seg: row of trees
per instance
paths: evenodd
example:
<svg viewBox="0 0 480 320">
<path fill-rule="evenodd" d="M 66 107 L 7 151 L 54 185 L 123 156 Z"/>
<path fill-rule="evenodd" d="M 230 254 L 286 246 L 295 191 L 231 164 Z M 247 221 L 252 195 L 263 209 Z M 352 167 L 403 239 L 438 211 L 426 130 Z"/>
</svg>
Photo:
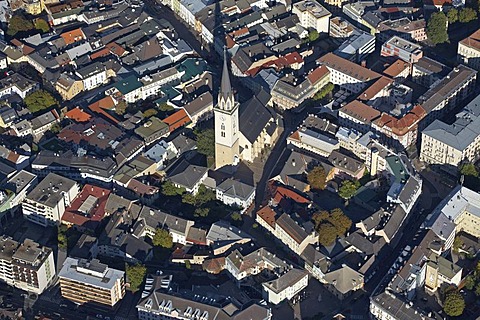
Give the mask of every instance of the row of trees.
<svg viewBox="0 0 480 320">
<path fill-rule="evenodd" d="M 352 221 L 344 213 L 340 208 L 337 208 L 330 211 L 330 212 L 325 210 L 314 214 L 312 218 L 316 229 L 319 234 L 319 243 L 324 246 L 329 246 L 333 244 L 338 237 L 344 236 L 351 227 Z"/>
<path fill-rule="evenodd" d="M 314 101 L 320 100 L 324 98 L 333 91 L 334 87 L 334 84 L 330 82 L 324 86 L 317 92 L 316 93 L 313 98 Z"/>
<path fill-rule="evenodd" d="M 454 8 L 449 10 L 446 14 L 442 12 L 436 12 L 432 14 L 427 24 L 427 28 L 426 32 L 429 40 L 435 45 L 447 42 L 449 41 L 448 32 L 448 23 L 452 24 L 457 22 L 464 23 L 468 23 L 477 19 L 477 11 L 472 8 L 467 7 L 459 10 Z"/>
</svg>

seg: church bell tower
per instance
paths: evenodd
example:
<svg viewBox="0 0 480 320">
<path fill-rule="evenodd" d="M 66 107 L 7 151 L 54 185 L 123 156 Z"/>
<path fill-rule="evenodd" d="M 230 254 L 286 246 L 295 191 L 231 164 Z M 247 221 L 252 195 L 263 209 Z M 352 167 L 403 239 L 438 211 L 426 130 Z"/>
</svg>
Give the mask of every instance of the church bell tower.
<svg viewBox="0 0 480 320">
<path fill-rule="evenodd" d="M 227 52 L 225 47 L 224 54 L 224 60 L 220 91 L 218 97 L 217 103 L 214 109 L 215 139 L 215 170 L 227 165 L 234 166 L 238 164 L 240 155 L 239 152 L 239 118 L 238 114 L 239 104 L 235 99 L 231 85 L 227 60 Z"/>
</svg>

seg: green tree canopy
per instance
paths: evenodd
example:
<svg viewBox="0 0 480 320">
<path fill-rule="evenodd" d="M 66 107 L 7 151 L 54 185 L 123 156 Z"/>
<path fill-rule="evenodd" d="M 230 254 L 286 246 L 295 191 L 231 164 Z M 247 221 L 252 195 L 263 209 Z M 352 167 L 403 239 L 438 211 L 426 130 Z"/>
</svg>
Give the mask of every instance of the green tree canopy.
<svg viewBox="0 0 480 320">
<path fill-rule="evenodd" d="M 13 16 L 12 17 L 8 23 L 8 27 L 7 34 L 11 36 L 15 35 L 19 32 L 24 32 L 32 30 L 34 27 L 31 21 L 26 19 L 23 15 L 19 15 L 17 14 Z"/>
<path fill-rule="evenodd" d="M 358 180 L 344 180 L 341 184 L 340 189 L 339 187 L 338 193 L 342 198 L 347 200 L 353 197 L 357 191 L 360 187 L 360 184 Z"/>
<path fill-rule="evenodd" d="M 162 228 L 157 228 L 154 236 L 152 240 L 152 242 L 155 246 L 159 246 L 165 248 L 172 248 L 173 246 L 173 239 L 168 230 L 166 230 Z"/>
<path fill-rule="evenodd" d="M 454 317 L 462 315 L 463 312 L 465 307 L 465 302 L 463 297 L 459 292 L 455 290 L 456 291 L 450 291 L 446 294 L 444 302 L 443 309 L 447 315 Z"/>
<path fill-rule="evenodd" d="M 308 37 L 308 42 L 314 42 L 319 39 L 319 35 L 320 36 L 317 30 L 313 30 L 309 32 Z"/>
<path fill-rule="evenodd" d="M 146 118 L 149 118 L 153 116 L 157 115 L 157 113 L 158 113 L 156 109 L 152 108 L 150 108 L 143 112 L 143 116 Z"/>
<path fill-rule="evenodd" d="M 119 115 L 124 115 L 126 111 L 128 106 L 127 102 L 121 100 L 116 104 L 115 108 L 115 112 Z"/>
<path fill-rule="evenodd" d="M 164 103 L 161 103 L 158 107 L 159 110 L 163 112 L 169 112 L 174 110 L 174 108 L 166 102 L 162 102 Z"/>
<path fill-rule="evenodd" d="M 130 290 L 133 292 L 137 292 L 140 287 L 145 277 L 146 273 L 147 270 L 145 266 L 140 264 L 132 265 L 127 264 L 126 267 L 126 272 L 127 278 L 130 284 Z"/>
<path fill-rule="evenodd" d="M 462 9 L 461 9 L 458 15 L 458 21 L 462 23 L 467 23 L 469 22 L 477 19 L 477 13 L 474 9 L 470 8 L 464 8 Z"/>
<path fill-rule="evenodd" d="M 242 221 L 243 219 L 242 215 L 238 212 L 233 212 L 231 215 L 231 219 L 234 221 Z"/>
<path fill-rule="evenodd" d="M 307 178 L 308 182 L 313 189 L 317 189 L 322 190 L 325 188 L 326 178 L 326 174 L 324 168 L 320 165 L 313 168 L 309 173 L 308 171 Z"/>
<path fill-rule="evenodd" d="M 185 192 L 186 193 L 182 194 L 182 203 L 188 204 L 190 205 L 194 205 L 196 204 L 195 195 L 194 197 L 191 193 Z"/>
<path fill-rule="evenodd" d="M 25 103 L 30 112 L 35 113 L 49 108 L 58 104 L 55 98 L 48 92 L 44 90 L 38 90 L 26 96 L 24 100 Z"/>
<path fill-rule="evenodd" d="M 209 157 L 214 157 L 215 155 L 215 134 L 213 129 L 207 129 L 203 130 L 197 130 L 195 131 L 197 139 L 197 148 L 198 152 L 205 155 Z"/>
<path fill-rule="evenodd" d="M 66 226 L 62 224 L 58 227 L 57 236 L 58 247 L 62 249 L 66 249 L 68 244 L 68 240 L 66 232 L 67 232 L 67 230 Z"/>
<path fill-rule="evenodd" d="M 331 245 L 335 240 L 338 237 L 344 236 L 349 229 L 351 228 L 352 222 L 343 212 L 340 208 L 336 208 L 329 212 L 325 210 L 315 213 L 312 218 L 316 229 L 319 234 L 319 241 L 321 245 L 327 246 Z"/>
<path fill-rule="evenodd" d="M 318 91 L 315 94 L 313 98 L 314 101 L 320 100 L 322 99 L 332 92 L 334 88 L 334 84 L 330 82 L 329 82 Z"/>
<path fill-rule="evenodd" d="M 479 175 L 479 173 L 476 167 L 473 163 L 465 163 L 461 166 L 460 171 L 460 172 L 462 175 L 469 176 L 478 177 Z"/>
<path fill-rule="evenodd" d="M 200 206 L 212 201 L 216 200 L 216 194 L 213 190 L 206 188 L 204 184 L 200 185 L 196 196 L 195 197 L 195 203 Z"/>
<path fill-rule="evenodd" d="M 435 45 L 442 43 L 448 42 L 447 23 L 447 18 L 443 12 L 436 12 L 431 15 L 430 19 L 427 24 L 427 29 L 426 31 L 428 39 Z"/>
<path fill-rule="evenodd" d="M 332 224 L 328 223 L 322 223 L 319 227 L 317 231 L 319 235 L 319 243 L 324 246 L 328 246 L 332 245 L 335 241 L 337 237 L 337 229 Z"/>
<path fill-rule="evenodd" d="M 207 217 L 210 212 L 210 208 L 204 207 L 199 207 L 201 208 L 196 208 L 194 214 L 195 217 Z"/>
<path fill-rule="evenodd" d="M 35 29 L 39 30 L 44 33 L 50 31 L 50 27 L 48 23 L 43 19 L 39 18 L 35 19 Z"/>
<path fill-rule="evenodd" d="M 457 9 L 453 8 L 447 12 L 447 19 L 449 23 L 453 23 L 457 22 L 459 18 L 458 15 L 459 14 Z"/>
<path fill-rule="evenodd" d="M 173 196 L 182 195 L 185 191 L 185 189 L 176 187 L 170 180 L 166 180 L 162 185 L 161 187 L 161 191 L 163 195 L 168 196 Z"/>
<path fill-rule="evenodd" d="M 470 275 L 466 277 L 464 281 L 465 281 L 464 284 L 465 288 L 472 291 L 475 286 L 475 278 L 471 275 Z"/>
</svg>

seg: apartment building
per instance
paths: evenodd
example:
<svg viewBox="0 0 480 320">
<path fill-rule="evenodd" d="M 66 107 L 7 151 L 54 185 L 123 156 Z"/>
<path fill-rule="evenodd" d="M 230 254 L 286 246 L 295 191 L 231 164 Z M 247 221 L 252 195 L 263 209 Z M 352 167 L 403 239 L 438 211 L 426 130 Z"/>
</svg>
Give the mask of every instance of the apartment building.
<svg viewBox="0 0 480 320">
<path fill-rule="evenodd" d="M 262 284 L 263 292 L 263 296 L 265 300 L 275 305 L 280 303 L 286 299 L 290 300 L 293 298 L 308 286 L 308 274 L 305 270 L 295 269 L 291 269 L 286 273 L 282 275 L 278 278 L 272 281 L 267 282 Z"/>
<path fill-rule="evenodd" d="M 28 192 L 29 192 L 37 185 L 38 181 L 36 175 L 22 169 L 9 179 L 6 184 L 6 188 L 12 192 L 12 196 L 9 200 L 9 204 L 8 209 L 12 210 L 16 210 L 21 204 L 25 198 Z"/>
<path fill-rule="evenodd" d="M 315 0 L 304 0 L 293 4 L 292 13 L 297 15 L 299 17 L 301 26 L 307 29 L 312 29 L 316 30 L 320 33 L 329 34 L 329 24 L 331 13 L 318 2 Z"/>
<path fill-rule="evenodd" d="M 225 259 L 225 269 L 238 281 L 250 276 L 258 274 L 266 269 L 276 273 L 288 270 L 289 265 L 287 264 L 275 254 L 270 252 L 264 248 L 259 249 L 244 255 L 242 252 L 236 249 L 231 252 Z"/>
<path fill-rule="evenodd" d="M 462 161 L 475 162 L 478 158 L 480 154 L 480 96 L 476 96 L 462 111 L 456 115 L 456 121 L 452 124 L 448 124 L 438 120 L 434 121 L 422 131 L 420 160 L 430 164 L 450 165 L 455 167 L 459 165 Z"/>
<path fill-rule="evenodd" d="M 375 51 L 375 36 L 364 32 L 358 32 L 343 42 L 337 50 L 335 50 L 335 54 L 341 57 L 351 61 L 359 63 L 363 61 L 367 56 Z"/>
<path fill-rule="evenodd" d="M 421 85 L 427 88 L 434 86 L 434 84 L 444 78 L 448 74 L 450 70 L 446 66 L 439 62 L 435 60 L 431 59 L 427 57 L 422 57 L 417 63 L 413 64 L 412 69 L 412 81 Z"/>
<path fill-rule="evenodd" d="M 476 70 L 480 70 L 480 29 L 469 36 L 459 42 L 457 52 L 459 61 L 464 64 L 467 65 Z"/>
<path fill-rule="evenodd" d="M 84 89 L 85 91 L 89 91 L 106 83 L 107 79 L 107 74 L 106 67 L 102 63 L 98 62 L 94 62 L 81 68 L 76 71 L 76 75 L 82 80 Z"/>
<path fill-rule="evenodd" d="M 80 192 L 79 186 L 75 181 L 53 173 L 49 173 L 32 191 L 28 193 L 22 204 L 23 214 L 26 219 L 43 226 L 52 225 L 58 225 L 65 210 Z"/>
<path fill-rule="evenodd" d="M 8 96 L 13 94 L 17 94 L 23 99 L 30 93 L 38 89 L 39 85 L 34 81 L 30 80 L 19 74 L 13 72 L 13 74 L 4 78 L 0 80 L 0 97 Z"/>
<path fill-rule="evenodd" d="M 331 153 L 333 151 L 340 148 L 339 141 L 335 137 L 324 134 L 310 129 L 305 127 L 302 127 L 287 138 L 287 143 L 295 146 L 315 153 L 325 157 L 328 157 Z"/>
<path fill-rule="evenodd" d="M 381 75 L 373 71 L 346 59 L 340 57 L 332 53 L 328 53 L 317 60 L 321 65 L 325 65 L 330 72 L 330 82 L 352 93 L 358 93 L 364 90 L 369 86 L 369 82 L 381 77 Z"/>
<path fill-rule="evenodd" d="M 473 91 L 476 82 L 477 74 L 478 72 L 464 65 L 459 65 L 451 71 L 443 79 L 439 81 L 418 99 L 427 114 L 420 128 L 423 129 L 435 120 L 443 117 L 453 109 L 458 106 L 459 103 L 467 98 Z"/>
<path fill-rule="evenodd" d="M 459 286 L 462 279 L 462 268 L 454 263 L 448 260 L 442 256 L 433 253 L 428 257 L 428 261 L 426 265 L 425 287 L 429 292 L 434 292 L 443 286 L 450 285 Z"/>
<path fill-rule="evenodd" d="M 90 261 L 82 259 L 76 259 L 67 257 L 59 274 L 61 295 L 65 298 L 79 304 L 90 303 L 95 303 L 105 305 L 112 307 L 124 297 L 125 293 L 125 285 L 124 276 L 125 272 L 111 268 L 95 259 Z"/>
<path fill-rule="evenodd" d="M 353 35 L 356 29 L 353 25 L 350 24 L 347 20 L 343 19 L 340 17 L 333 17 L 330 21 L 330 28 L 329 35 L 334 38 L 348 38 Z M 334 0 L 332 1 L 336 1 L 338 0 Z"/>
<path fill-rule="evenodd" d="M 385 42 L 393 36 L 398 36 L 406 40 L 411 41 L 421 42 L 427 40 L 426 29 L 426 22 L 424 19 L 414 20 L 405 17 L 400 19 L 394 20 L 387 20 L 381 21 L 377 27 L 378 35 L 378 40 L 381 42 Z"/>
<path fill-rule="evenodd" d="M 389 57 L 394 56 L 398 57 L 407 62 L 411 63 L 415 63 L 419 61 L 419 59 L 423 57 L 423 51 L 421 50 L 421 46 L 414 43 L 406 40 L 397 36 L 394 36 L 391 38 L 382 45 L 381 56 Z"/>
<path fill-rule="evenodd" d="M 6 236 L 2 236 L 0 239 L 1 254 L 0 252 L 0 279 L 4 281 L 8 284 L 29 292 L 40 294 L 49 286 L 55 275 L 55 269 L 53 253 L 52 249 L 45 247 L 41 247 L 38 243 L 26 238 L 22 244 Z"/>
<path fill-rule="evenodd" d="M 377 119 L 381 116 L 381 112 L 368 105 L 357 100 L 355 100 L 340 108 L 338 112 L 339 122 L 341 126 L 350 128 L 354 129 L 359 132 L 365 133 L 369 131 L 371 126 L 372 122 Z"/>
<path fill-rule="evenodd" d="M 299 255 L 303 252 L 307 245 L 318 243 L 318 238 L 315 231 L 312 229 L 306 229 L 293 220 L 288 214 L 284 213 L 278 216 L 274 210 L 269 206 L 265 206 L 257 212 L 256 222 L 270 232 L 290 249 Z"/>
</svg>

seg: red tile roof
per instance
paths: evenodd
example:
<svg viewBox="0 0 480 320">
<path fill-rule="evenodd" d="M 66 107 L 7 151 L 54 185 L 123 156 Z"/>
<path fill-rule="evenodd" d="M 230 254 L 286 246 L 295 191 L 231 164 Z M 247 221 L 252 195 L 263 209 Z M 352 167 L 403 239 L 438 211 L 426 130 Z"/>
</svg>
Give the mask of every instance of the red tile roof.
<svg viewBox="0 0 480 320">
<path fill-rule="evenodd" d="M 88 184 L 86 184 L 80 193 L 66 210 L 62 217 L 62 221 L 73 225 L 95 228 L 105 215 L 105 206 L 111 190 L 106 189 Z M 86 203 L 92 206 L 85 205 L 85 203 Z M 89 210 L 86 212 L 83 210 Z"/>
<path fill-rule="evenodd" d="M 110 53 L 119 57 L 123 56 L 126 52 L 126 50 L 116 43 L 112 41 L 112 43 L 107 44 L 104 48 L 90 55 L 90 58 L 93 60 L 101 57 L 108 56 Z"/>
<path fill-rule="evenodd" d="M 314 85 L 320 80 L 322 79 L 329 74 L 329 71 L 327 67 L 323 65 L 322 65 L 311 72 L 307 77 L 311 84 Z"/>
<path fill-rule="evenodd" d="M 395 81 L 391 79 L 384 76 L 382 76 L 377 80 L 363 92 L 359 95 L 358 99 L 361 101 L 368 101 L 372 99 L 379 93 L 394 82 Z"/>
<path fill-rule="evenodd" d="M 81 28 L 80 28 L 65 32 L 60 35 L 64 40 L 67 46 L 68 45 L 73 44 L 73 43 L 81 41 L 85 39 L 85 35 L 82 30 Z"/>
<path fill-rule="evenodd" d="M 382 72 L 384 73 L 384 74 L 391 77 L 395 78 L 396 77 L 400 74 L 407 69 L 410 69 L 411 66 L 410 63 L 404 61 L 400 59 L 398 59 Z"/>
<path fill-rule="evenodd" d="M 159 192 L 159 188 L 155 186 L 148 185 L 136 179 L 131 179 L 127 187 L 129 189 L 135 192 L 136 194 L 141 195 L 152 195 Z"/>
<path fill-rule="evenodd" d="M 282 186 L 278 186 L 275 193 L 274 200 L 276 203 L 280 203 L 282 199 L 290 199 L 298 203 L 310 203 L 311 201 L 307 198 L 295 191 L 288 188 L 286 188 Z"/>
<path fill-rule="evenodd" d="M 171 133 L 172 132 L 177 129 L 191 122 L 190 118 L 184 109 L 180 109 L 180 110 L 176 112 L 168 117 L 162 120 L 165 123 L 169 125 L 169 129 Z"/>
<path fill-rule="evenodd" d="M 357 100 L 354 100 L 343 107 L 339 110 L 350 116 L 363 121 L 364 122 L 369 123 L 380 116 L 381 114 L 380 112 L 372 107 L 365 104 Z"/>
<path fill-rule="evenodd" d="M 412 110 L 402 117 L 403 118 L 398 119 L 384 112 L 380 118 L 374 121 L 375 125 L 382 127 L 388 127 L 395 135 L 400 136 L 404 135 L 413 129 L 415 129 L 420 121 L 427 115 L 425 111 L 421 106 L 417 105 L 412 108 Z"/>
<path fill-rule="evenodd" d="M 13 39 L 12 38 L 11 43 L 19 49 L 21 50 L 24 55 L 28 55 L 33 52 L 35 51 L 35 49 L 31 47 L 16 39 Z"/>
<path fill-rule="evenodd" d="M 73 120 L 77 122 L 86 122 L 90 120 L 91 119 L 91 115 L 85 112 L 81 109 L 78 107 L 75 108 L 69 111 L 65 114 L 65 117 Z"/>
<path fill-rule="evenodd" d="M 475 49 L 480 50 L 480 29 L 479 29 L 472 34 L 466 38 L 460 41 L 460 43 L 468 47 L 475 48 Z"/>
<path fill-rule="evenodd" d="M 89 105 L 89 109 L 97 113 L 99 113 L 103 115 L 110 120 L 116 124 L 120 123 L 119 122 L 116 118 L 109 114 L 106 110 L 111 110 L 115 108 L 115 103 L 113 99 L 109 96 L 106 97 Z"/>
</svg>

